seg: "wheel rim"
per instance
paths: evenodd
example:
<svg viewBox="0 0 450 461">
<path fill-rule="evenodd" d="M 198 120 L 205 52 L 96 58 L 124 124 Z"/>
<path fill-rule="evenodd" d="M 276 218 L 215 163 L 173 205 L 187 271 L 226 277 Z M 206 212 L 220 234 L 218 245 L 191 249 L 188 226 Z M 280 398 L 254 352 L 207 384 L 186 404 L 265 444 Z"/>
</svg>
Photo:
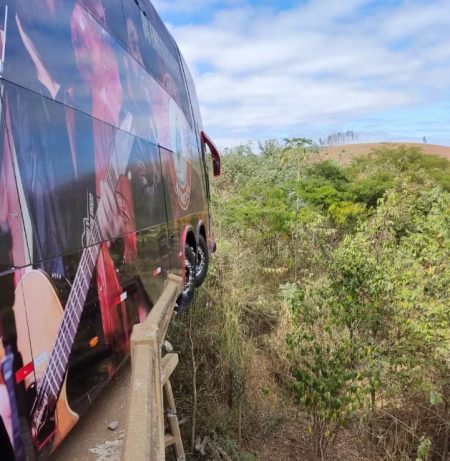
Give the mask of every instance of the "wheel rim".
<svg viewBox="0 0 450 461">
<path fill-rule="evenodd" d="M 202 273 L 205 266 L 205 254 L 200 245 L 197 250 L 196 273 L 197 277 L 199 277 Z"/>
<path fill-rule="evenodd" d="M 188 258 L 185 258 L 185 279 L 186 281 L 185 286 L 183 291 L 183 295 L 187 295 L 191 288 L 194 286 L 195 282 L 195 276 L 193 268 L 191 263 Z"/>
</svg>

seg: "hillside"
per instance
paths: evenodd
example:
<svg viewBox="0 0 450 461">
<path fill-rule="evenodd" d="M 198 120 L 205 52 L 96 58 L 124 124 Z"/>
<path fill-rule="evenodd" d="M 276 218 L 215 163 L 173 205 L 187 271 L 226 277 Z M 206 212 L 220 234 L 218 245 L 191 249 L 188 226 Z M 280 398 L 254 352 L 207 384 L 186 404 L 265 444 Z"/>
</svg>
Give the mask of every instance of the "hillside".
<svg viewBox="0 0 450 461">
<path fill-rule="evenodd" d="M 420 149 L 426 154 L 438 155 L 446 158 L 450 160 L 450 147 L 431 144 L 407 143 L 397 143 L 386 142 L 382 143 L 366 143 L 350 144 L 331 147 L 325 147 L 320 149 L 320 157 L 323 159 L 332 159 L 346 163 L 349 163 L 353 157 L 357 156 L 366 155 L 381 147 L 394 147 L 403 145 Z"/>
</svg>

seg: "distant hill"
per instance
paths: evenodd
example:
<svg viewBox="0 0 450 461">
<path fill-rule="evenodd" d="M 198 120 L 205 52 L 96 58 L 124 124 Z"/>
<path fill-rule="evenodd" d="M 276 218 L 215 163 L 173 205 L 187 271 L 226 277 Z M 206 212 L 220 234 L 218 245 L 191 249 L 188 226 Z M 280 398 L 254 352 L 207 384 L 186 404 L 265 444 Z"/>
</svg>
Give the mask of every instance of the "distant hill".
<svg viewBox="0 0 450 461">
<path fill-rule="evenodd" d="M 345 163 L 349 161 L 356 156 L 368 155 L 372 151 L 382 147 L 391 146 L 397 146 L 401 145 L 412 146 L 420 148 L 424 153 L 438 155 L 446 158 L 450 160 L 450 147 L 438 145 L 428 144 L 400 142 L 384 142 L 380 143 L 372 143 L 350 144 L 331 147 L 324 147 L 320 149 L 320 154 L 321 160 L 329 159 L 333 159 L 341 161 Z"/>
</svg>

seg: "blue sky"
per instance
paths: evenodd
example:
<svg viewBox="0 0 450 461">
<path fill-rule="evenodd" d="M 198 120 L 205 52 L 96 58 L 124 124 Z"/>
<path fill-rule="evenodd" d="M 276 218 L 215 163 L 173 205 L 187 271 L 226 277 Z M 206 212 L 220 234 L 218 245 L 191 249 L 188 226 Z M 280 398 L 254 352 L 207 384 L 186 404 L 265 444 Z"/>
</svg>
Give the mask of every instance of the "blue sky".
<svg viewBox="0 0 450 461">
<path fill-rule="evenodd" d="M 450 145 L 450 41 L 447 34 L 450 29 L 450 0 L 302 0 L 154 0 L 155 6 L 173 34 L 192 72 L 197 88 L 205 128 L 221 147 L 228 147 L 248 140 L 302 136 L 318 139 L 336 131 L 352 130 L 358 133 L 360 141 L 421 141 L 425 135 L 429 143 Z"/>
</svg>

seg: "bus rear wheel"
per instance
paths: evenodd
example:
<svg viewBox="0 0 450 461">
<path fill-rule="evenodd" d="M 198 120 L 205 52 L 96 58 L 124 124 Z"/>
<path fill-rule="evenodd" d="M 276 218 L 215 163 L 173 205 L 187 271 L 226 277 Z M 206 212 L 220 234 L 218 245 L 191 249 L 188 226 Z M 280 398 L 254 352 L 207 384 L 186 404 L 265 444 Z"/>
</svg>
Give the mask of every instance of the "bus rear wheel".
<svg viewBox="0 0 450 461">
<path fill-rule="evenodd" d="M 196 284 L 196 258 L 194 252 L 191 247 L 187 244 L 185 244 L 185 284 L 182 292 L 179 296 L 176 303 L 176 311 L 179 313 L 183 312 L 189 305 L 193 298 L 195 290 Z"/>
<path fill-rule="evenodd" d="M 197 248 L 196 261 L 196 274 L 195 279 L 196 283 L 196 287 L 200 287 L 205 280 L 208 272 L 209 260 L 209 253 L 207 244 L 205 238 L 200 234 Z"/>
</svg>

